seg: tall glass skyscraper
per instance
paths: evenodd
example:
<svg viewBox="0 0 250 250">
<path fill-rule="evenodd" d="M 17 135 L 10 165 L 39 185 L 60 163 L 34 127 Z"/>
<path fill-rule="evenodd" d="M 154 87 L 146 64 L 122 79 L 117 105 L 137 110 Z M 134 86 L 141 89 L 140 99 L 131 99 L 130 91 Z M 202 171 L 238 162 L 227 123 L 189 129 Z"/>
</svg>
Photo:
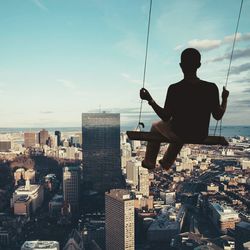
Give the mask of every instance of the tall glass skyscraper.
<svg viewBox="0 0 250 250">
<path fill-rule="evenodd" d="M 88 189 L 97 191 L 101 193 L 116 188 L 120 188 L 124 185 L 122 176 L 121 167 L 120 144 L 120 114 L 116 113 L 82 113 L 82 125 L 83 159 L 83 180 Z"/>
</svg>

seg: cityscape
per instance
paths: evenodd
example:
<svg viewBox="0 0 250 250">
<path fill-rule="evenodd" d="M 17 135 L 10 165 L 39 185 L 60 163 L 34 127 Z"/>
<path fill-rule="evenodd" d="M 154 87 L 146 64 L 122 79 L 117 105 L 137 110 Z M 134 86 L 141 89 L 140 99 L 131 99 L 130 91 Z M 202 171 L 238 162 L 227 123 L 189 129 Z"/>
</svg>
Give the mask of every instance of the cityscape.
<svg viewBox="0 0 250 250">
<path fill-rule="evenodd" d="M 1 34 L 0 59 L 0 250 L 250 250 L 250 60 L 250 0 L 136 0 L 9 0 L 0 2 L 0 28 Z M 132 134 L 141 140 L 132 140 Z"/>
<path fill-rule="evenodd" d="M 82 129 L 74 131 L 33 130 L 1 133 L 0 140 L 0 249 L 20 250 L 33 249 L 122 249 L 126 250 L 163 249 L 248 249 L 250 242 L 250 143 L 249 138 L 241 135 L 235 135 L 228 138 L 229 146 L 188 145 L 184 146 L 171 170 L 166 171 L 157 166 L 152 172 L 140 166 L 145 154 L 146 142 L 130 141 L 125 132 L 121 130 L 119 113 L 99 112 L 101 113 L 82 113 Z M 162 143 L 158 160 L 163 156 L 168 144 Z"/>
</svg>

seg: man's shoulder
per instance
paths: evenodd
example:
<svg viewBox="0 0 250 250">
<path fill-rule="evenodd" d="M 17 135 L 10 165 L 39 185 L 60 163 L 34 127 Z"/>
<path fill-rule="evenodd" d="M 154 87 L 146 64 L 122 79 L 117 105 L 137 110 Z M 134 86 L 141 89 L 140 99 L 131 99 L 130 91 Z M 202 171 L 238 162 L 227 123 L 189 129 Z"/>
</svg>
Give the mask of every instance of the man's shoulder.
<svg viewBox="0 0 250 250">
<path fill-rule="evenodd" d="M 196 85 L 189 85 L 185 84 L 185 80 L 181 80 L 181 81 L 174 83 L 170 85 L 169 86 L 169 90 L 173 90 L 171 91 L 177 90 L 178 92 L 178 89 L 186 89 L 188 85 L 188 87 L 193 87 Z M 199 79 L 199 85 L 208 90 L 210 90 L 214 91 L 218 89 L 217 85 L 215 83 L 206 81 L 204 80 Z"/>
<path fill-rule="evenodd" d="M 178 87 L 181 86 L 182 86 L 182 84 L 183 80 L 180 81 L 169 85 L 169 89 L 173 89 Z"/>
<path fill-rule="evenodd" d="M 201 84 L 202 84 L 207 87 L 213 88 L 217 88 L 217 85 L 215 83 L 206 81 L 204 80 L 200 80 Z"/>
</svg>

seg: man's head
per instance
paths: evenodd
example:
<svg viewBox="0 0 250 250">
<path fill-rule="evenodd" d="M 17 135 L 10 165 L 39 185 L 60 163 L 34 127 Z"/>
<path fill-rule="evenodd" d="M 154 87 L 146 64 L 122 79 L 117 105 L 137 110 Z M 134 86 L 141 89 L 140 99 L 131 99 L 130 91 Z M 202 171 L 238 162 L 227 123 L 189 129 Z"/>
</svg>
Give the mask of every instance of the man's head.
<svg viewBox="0 0 250 250">
<path fill-rule="evenodd" d="M 182 52 L 181 57 L 180 67 L 181 67 L 184 74 L 191 74 L 195 73 L 198 68 L 200 67 L 201 63 L 200 64 L 201 56 L 199 52 L 199 51 L 193 48 L 187 48 Z"/>
</svg>

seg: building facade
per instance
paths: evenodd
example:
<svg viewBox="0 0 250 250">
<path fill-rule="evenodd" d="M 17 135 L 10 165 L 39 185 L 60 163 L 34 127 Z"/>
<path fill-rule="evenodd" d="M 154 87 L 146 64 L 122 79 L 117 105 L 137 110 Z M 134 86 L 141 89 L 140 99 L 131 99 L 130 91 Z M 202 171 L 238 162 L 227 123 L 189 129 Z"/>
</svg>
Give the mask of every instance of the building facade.
<svg viewBox="0 0 250 250">
<path fill-rule="evenodd" d="M 15 203 L 22 204 L 24 205 L 22 206 L 29 206 L 24 204 L 26 204 L 26 199 L 23 198 L 26 196 L 30 198 L 31 213 L 32 211 L 33 213 L 42 205 L 44 198 L 44 193 L 43 186 L 39 185 L 31 185 L 29 180 L 26 180 L 26 184 L 27 185 L 18 187 L 13 194 L 13 196 L 11 200 L 11 203 L 12 207 L 15 207 Z M 16 205 L 19 207 L 21 206 Z"/>
<path fill-rule="evenodd" d="M 70 204 L 70 205 L 73 210 L 77 210 L 79 205 L 79 196 L 80 176 L 80 167 L 78 166 L 68 166 L 63 169 L 63 191 L 64 201 Z"/>
<path fill-rule="evenodd" d="M 84 183 L 87 189 L 94 190 L 103 193 L 113 188 L 120 188 L 124 185 L 121 171 L 120 142 L 120 114 L 114 113 L 82 113 L 82 130 L 83 152 L 83 177 Z"/>
<path fill-rule="evenodd" d="M 106 250 L 135 250 L 135 232 L 134 234 L 135 229 L 134 202 L 130 197 L 129 191 L 124 189 L 113 189 L 105 193 L 105 214 L 106 220 L 105 218 L 106 232 Z"/>
<path fill-rule="evenodd" d="M 11 141 L 9 140 L 0 140 L 0 152 L 7 152 L 11 150 Z"/>
<path fill-rule="evenodd" d="M 39 144 L 42 145 L 46 145 L 49 138 L 49 134 L 47 130 L 43 129 L 39 132 Z"/>
<path fill-rule="evenodd" d="M 25 241 L 21 248 L 21 250 L 33 250 L 40 249 L 59 250 L 59 242 L 55 241 L 42 241 L 39 240 L 35 241 Z"/>
<path fill-rule="evenodd" d="M 36 133 L 34 132 L 25 132 L 24 135 L 24 146 L 25 148 L 34 147 L 36 144 Z"/>
</svg>

